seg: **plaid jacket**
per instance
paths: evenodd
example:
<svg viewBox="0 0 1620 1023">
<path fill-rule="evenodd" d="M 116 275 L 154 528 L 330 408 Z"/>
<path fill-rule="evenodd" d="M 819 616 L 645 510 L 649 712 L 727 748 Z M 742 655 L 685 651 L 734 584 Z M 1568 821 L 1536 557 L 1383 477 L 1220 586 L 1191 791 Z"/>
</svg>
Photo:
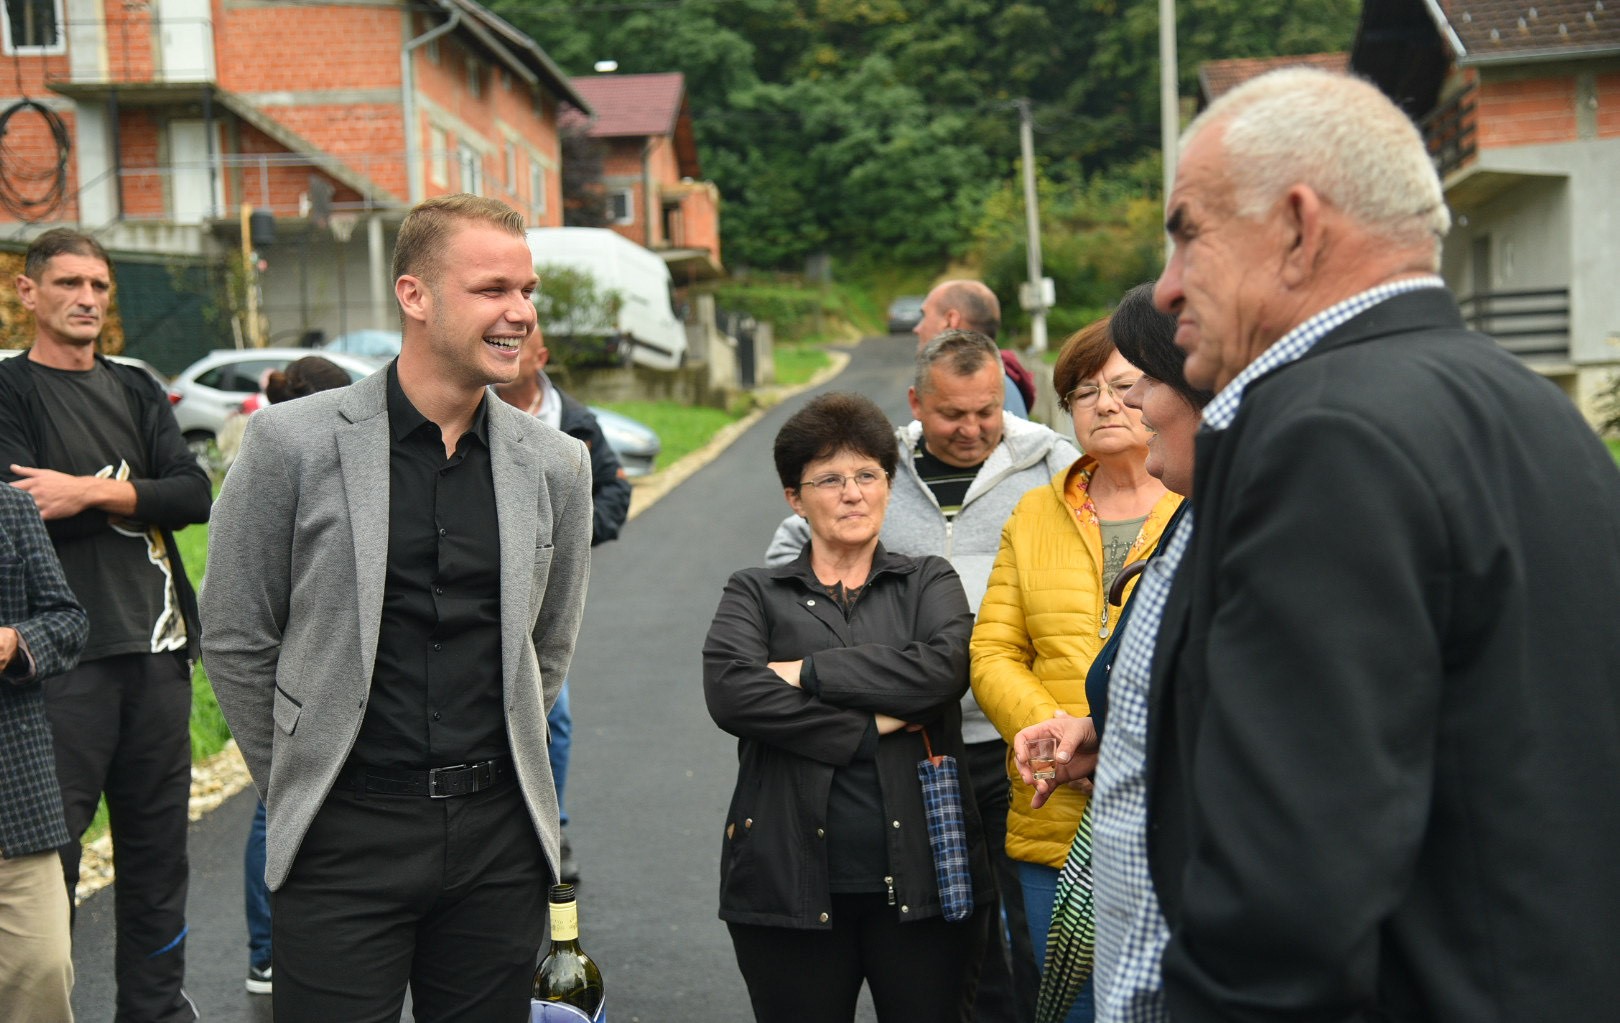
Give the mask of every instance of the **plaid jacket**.
<svg viewBox="0 0 1620 1023">
<path fill-rule="evenodd" d="M 15 628 L 21 640 L 16 656 L 0 675 L 0 852 L 9 858 L 52 849 L 68 842 L 40 680 L 73 668 L 88 636 L 88 617 L 69 588 L 44 525 L 29 495 L 0 483 L 0 627 Z"/>
</svg>

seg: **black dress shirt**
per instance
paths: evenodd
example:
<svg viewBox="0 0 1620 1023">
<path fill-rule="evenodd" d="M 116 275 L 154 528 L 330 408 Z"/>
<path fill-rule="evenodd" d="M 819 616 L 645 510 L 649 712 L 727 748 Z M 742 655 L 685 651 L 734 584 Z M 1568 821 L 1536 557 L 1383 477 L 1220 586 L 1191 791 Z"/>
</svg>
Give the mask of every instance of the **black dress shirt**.
<svg viewBox="0 0 1620 1023">
<path fill-rule="evenodd" d="M 388 368 L 388 410 L 390 425 L 390 494 L 388 562 L 371 696 L 350 761 L 374 766 L 421 769 L 487 760 L 510 752 L 504 719 L 500 622 L 500 546 L 488 437 L 487 394 L 451 457 L 446 460 L 441 430 L 412 405 L 398 382 L 396 365 Z"/>
</svg>

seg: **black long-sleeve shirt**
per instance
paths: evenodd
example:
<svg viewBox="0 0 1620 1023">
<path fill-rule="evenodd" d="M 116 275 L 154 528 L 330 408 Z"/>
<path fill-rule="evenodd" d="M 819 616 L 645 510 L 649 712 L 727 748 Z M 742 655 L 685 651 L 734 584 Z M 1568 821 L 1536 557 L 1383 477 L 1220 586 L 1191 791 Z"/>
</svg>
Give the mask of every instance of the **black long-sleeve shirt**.
<svg viewBox="0 0 1620 1023">
<path fill-rule="evenodd" d="M 390 426 L 390 496 L 388 562 L 371 695 L 351 760 L 373 766 L 421 769 L 487 760 L 509 752 L 503 704 L 500 623 L 500 545 L 487 427 L 487 395 L 451 457 L 445 457 L 441 431 L 412 405 L 399 384 L 396 367 L 389 366 L 388 403 Z"/>
</svg>

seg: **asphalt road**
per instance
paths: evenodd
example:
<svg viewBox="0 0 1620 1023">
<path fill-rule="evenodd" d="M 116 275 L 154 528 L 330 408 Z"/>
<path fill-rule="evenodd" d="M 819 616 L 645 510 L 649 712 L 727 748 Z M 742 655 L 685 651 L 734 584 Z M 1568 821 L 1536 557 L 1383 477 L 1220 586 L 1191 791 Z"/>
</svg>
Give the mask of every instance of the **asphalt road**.
<svg viewBox="0 0 1620 1023">
<path fill-rule="evenodd" d="M 752 1017 L 726 929 L 716 916 L 721 829 L 736 771 L 735 742 L 709 720 L 701 691 L 700 647 L 726 578 L 736 569 L 759 564 L 775 527 L 788 512 L 772 467 L 771 444 L 779 427 L 814 391 L 780 404 L 715 459 L 628 525 L 621 539 L 595 550 L 588 609 L 571 673 L 575 734 L 567 799 L 572 819 L 568 832 L 581 863 L 581 943 L 602 967 L 614 1023 L 748 1023 Z M 241 892 L 241 848 L 254 804 L 246 792 L 192 827 L 187 986 L 206 1021 L 268 1022 L 270 997 L 248 995 L 242 986 L 247 963 Z M 113 885 L 80 906 L 75 936 L 75 1012 L 80 1022 L 110 1020 L 113 1014 Z M 896 423 L 910 420 L 905 398 L 914 349 L 911 337 L 872 338 L 855 347 L 849 367 L 819 390 L 859 391 L 873 398 Z M 874 1019 L 864 994 L 859 1019 Z"/>
</svg>

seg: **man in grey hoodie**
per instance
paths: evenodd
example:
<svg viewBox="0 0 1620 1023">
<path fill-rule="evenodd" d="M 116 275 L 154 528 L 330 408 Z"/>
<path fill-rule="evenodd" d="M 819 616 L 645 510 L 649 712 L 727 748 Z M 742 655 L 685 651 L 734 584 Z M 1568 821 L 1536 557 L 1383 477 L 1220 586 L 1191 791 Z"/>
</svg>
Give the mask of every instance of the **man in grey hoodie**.
<svg viewBox="0 0 1620 1023">
<path fill-rule="evenodd" d="M 994 341 L 979 332 L 952 329 L 943 332 L 918 349 L 914 382 L 907 397 L 915 420 L 895 432 L 901 453 L 880 538 L 886 549 L 908 555 L 943 555 L 960 575 L 970 606 L 976 609 L 984 596 L 1005 521 L 1027 490 L 1048 486 L 1051 477 L 1080 457 L 1075 447 L 1045 426 L 1003 414 L 1004 370 Z M 1039 980 L 1030 945 L 1016 873 L 1004 850 L 1009 791 L 1005 763 L 1007 747 L 968 691 L 962 699 L 966 767 L 992 856 L 1012 942 L 1010 966 L 1000 926 L 992 926 L 979 979 L 975 1020 L 1031 1019 Z M 766 553 L 767 566 L 794 561 L 811 535 L 805 521 L 792 515 L 780 525 Z"/>
</svg>

